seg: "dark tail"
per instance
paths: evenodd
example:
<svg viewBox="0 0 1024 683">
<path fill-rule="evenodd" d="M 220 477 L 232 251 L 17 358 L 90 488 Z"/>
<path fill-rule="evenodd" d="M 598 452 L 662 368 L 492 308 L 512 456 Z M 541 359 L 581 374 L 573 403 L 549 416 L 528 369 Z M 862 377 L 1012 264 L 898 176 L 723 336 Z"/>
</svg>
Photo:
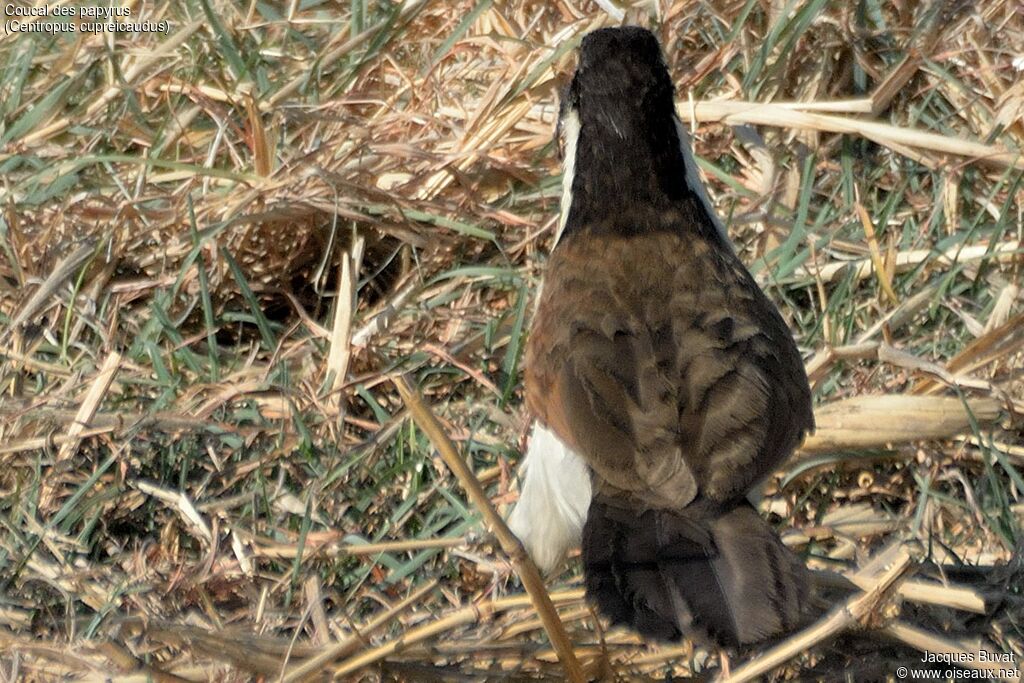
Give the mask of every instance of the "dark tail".
<svg viewBox="0 0 1024 683">
<path fill-rule="evenodd" d="M 784 633 L 803 624 L 808 602 L 809 572 L 797 556 L 784 546 L 770 526 L 746 503 L 719 516 L 650 510 L 639 514 L 595 500 L 590 506 L 581 544 L 587 595 L 613 623 L 627 623 L 647 637 L 673 641 L 705 630 L 713 639 L 728 645 L 748 644 Z"/>
</svg>

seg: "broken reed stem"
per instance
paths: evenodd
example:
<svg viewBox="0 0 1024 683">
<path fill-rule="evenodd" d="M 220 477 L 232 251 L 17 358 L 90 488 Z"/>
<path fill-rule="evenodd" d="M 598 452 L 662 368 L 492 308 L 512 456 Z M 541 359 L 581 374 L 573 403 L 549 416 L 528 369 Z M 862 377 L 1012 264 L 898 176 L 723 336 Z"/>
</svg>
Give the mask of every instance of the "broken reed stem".
<svg viewBox="0 0 1024 683">
<path fill-rule="evenodd" d="M 433 621 L 420 625 L 377 647 L 360 653 L 341 663 L 332 673 L 335 680 L 385 658 L 410 646 L 431 641 L 440 634 L 460 626 L 475 623 L 511 609 L 521 608 L 537 604 L 534 596 L 521 594 L 488 601 L 484 601 L 455 610 Z M 582 600 L 585 594 L 582 590 L 560 591 L 555 597 L 560 604 Z M 581 677 L 579 681 L 587 680 Z"/>
<path fill-rule="evenodd" d="M 903 394 L 883 394 L 879 395 L 863 395 L 842 399 L 819 406 L 815 410 L 816 431 L 808 436 L 798 450 L 797 459 L 811 454 L 848 449 L 884 448 L 893 445 L 923 440 L 951 438 L 970 430 L 972 412 L 978 425 L 987 425 L 999 419 L 1003 408 L 1002 403 L 994 398 L 982 397 L 963 400 L 949 396 L 919 396 Z"/>
<path fill-rule="evenodd" d="M 507 610 L 537 604 L 536 598 L 531 595 L 513 595 L 506 598 L 485 601 L 449 612 L 433 621 L 415 628 L 383 644 L 355 655 L 343 661 L 333 672 L 336 679 L 373 664 L 387 656 L 406 648 L 424 642 L 429 642 L 441 633 L 476 622 Z M 583 600 L 585 594 L 581 589 L 556 593 L 557 602 L 562 603 Z M 292 679 L 284 679 L 290 683 Z"/>
<path fill-rule="evenodd" d="M 152 681 L 156 683 L 188 683 L 189 679 L 164 671 L 137 658 L 126 648 L 114 642 L 108 641 L 99 645 L 95 651 L 114 664 L 115 668 L 126 673 L 117 677 L 120 681 L 131 680 L 139 680 Z M 96 676 L 97 679 L 109 680 L 113 677 L 106 677 Z"/>
<path fill-rule="evenodd" d="M 343 429 L 344 412 L 341 391 L 346 381 L 351 357 L 351 333 L 353 314 L 356 307 L 358 273 L 361 266 L 365 241 L 362 236 L 353 235 L 352 248 L 343 254 L 339 277 L 338 293 L 330 339 L 325 376 L 330 380 L 328 406 L 336 415 L 338 429 Z"/>
<path fill-rule="evenodd" d="M 308 543 L 304 556 L 329 557 L 374 555 L 385 553 L 398 553 L 423 550 L 456 548 L 469 545 L 470 541 L 466 537 L 418 539 L 361 544 L 327 543 Z M 258 557 L 282 559 L 293 559 L 300 553 L 296 544 L 279 544 L 271 546 L 256 546 L 251 554 Z"/>
<path fill-rule="evenodd" d="M 832 610 L 824 619 L 817 621 L 813 625 L 733 670 L 727 678 L 720 679 L 720 683 L 737 683 L 754 680 L 794 658 L 815 645 L 832 637 L 849 627 L 854 619 L 845 605 Z"/>
<path fill-rule="evenodd" d="M 11 319 L 6 328 L 0 335 L 0 341 L 6 341 L 10 334 L 15 331 L 25 322 L 37 314 L 46 304 L 52 295 L 56 293 L 60 288 L 96 250 L 96 241 L 92 239 L 87 239 L 73 251 L 61 259 L 52 269 L 46 278 L 29 299 Z"/>
<path fill-rule="evenodd" d="M 405 377 L 399 377 L 394 380 L 397 389 L 415 421 L 428 437 L 459 481 L 470 499 L 483 516 L 486 524 L 496 536 L 504 552 L 509 556 L 541 619 L 550 641 L 565 671 L 567 680 L 577 683 L 582 683 L 585 678 L 563 625 L 548 595 L 539 571 L 524 549 L 518 538 L 514 535 L 494 508 L 481 485 L 472 471 L 458 453 L 442 426 L 422 398 Z"/>
<path fill-rule="evenodd" d="M 414 628 L 394 639 L 379 646 L 363 652 L 341 663 L 333 672 L 333 680 L 338 680 L 358 670 L 410 646 L 433 638 L 456 627 L 476 622 L 493 614 L 493 607 L 486 603 L 480 606 L 472 605 L 454 611 L 439 619 Z"/>
<path fill-rule="evenodd" d="M 890 148 L 897 149 L 909 146 L 939 154 L 952 154 L 1004 167 L 1024 168 L 1024 158 L 1018 153 L 999 146 L 985 144 L 970 140 L 868 120 L 796 110 L 793 106 L 743 101 L 710 101 L 690 102 L 681 99 L 676 105 L 682 120 L 695 120 L 699 122 L 723 122 L 729 125 L 748 124 L 858 135 Z"/>
<path fill-rule="evenodd" d="M 130 430 L 153 430 L 167 432 L 192 432 L 213 431 L 246 436 L 259 433 L 261 428 L 245 426 L 237 427 L 227 423 L 183 415 L 179 413 L 159 412 L 150 414 L 121 412 L 94 412 L 87 421 L 88 427 L 75 437 L 69 434 L 50 437 L 35 437 L 0 446 L 0 455 L 21 452 L 55 444 L 64 444 L 80 437 Z M 44 407 L 33 407 L 22 402 L 6 401 L 0 408 L 0 418 L 6 419 L 19 417 L 31 411 L 31 416 L 36 419 L 43 419 L 64 424 L 82 422 L 77 411 Z"/>
<path fill-rule="evenodd" d="M 902 581 L 896 589 L 900 599 L 904 601 L 949 608 L 983 615 L 988 612 L 985 598 L 976 590 L 960 585 L 940 583 L 930 580 L 908 578 Z M 863 577 L 858 572 L 843 576 L 830 571 L 814 570 L 813 582 L 817 585 L 834 589 L 847 590 L 867 590 L 874 584 L 873 580 Z"/>
<path fill-rule="evenodd" d="M 107 357 L 90 385 L 85 397 L 76 412 L 75 417 L 66 434 L 67 438 L 61 445 L 50 473 L 59 472 L 61 468 L 76 452 L 82 440 L 82 435 L 88 428 L 93 417 L 97 412 L 112 383 L 121 363 L 122 355 L 114 350 Z M 49 479 L 44 481 L 40 498 L 39 507 L 44 509 L 49 507 L 56 493 L 56 484 Z M 58 476 L 52 479 L 59 480 Z"/>
<path fill-rule="evenodd" d="M 322 653 L 290 669 L 281 678 L 282 683 L 292 683 L 305 680 L 313 674 L 319 673 L 329 662 L 349 654 L 368 636 L 392 620 L 399 614 L 420 601 L 437 586 L 438 581 L 433 579 L 414 591 L 395 605 L 370 621 L 356 633 L 327 647 Z"/>
<path fill-rule="evenodd" d="M 980 614 L 987 614 L 985 599 L 975 590 L 962 586 L 946 585 L 925 581 L 908 579 L 899 586 L 898 592 L 901 599 L 919 604 L 927 604 Z"/>
</svg>

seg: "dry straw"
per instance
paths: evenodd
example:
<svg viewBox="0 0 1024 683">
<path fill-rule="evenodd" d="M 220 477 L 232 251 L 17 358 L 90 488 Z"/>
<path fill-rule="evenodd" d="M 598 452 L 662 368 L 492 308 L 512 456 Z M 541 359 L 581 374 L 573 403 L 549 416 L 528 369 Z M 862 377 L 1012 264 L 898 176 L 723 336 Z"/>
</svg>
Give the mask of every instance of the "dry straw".
<svg viewBox="0 0 1024 683">
<path fill-rule="evenodd" d="M 475 532 L 480 514 L 500 537 L 494 511 L 516 500 L 515 454 L 526 431 L 519 384 L 522 343 L 557 210 L 556 100 L 583 32 L 626 21 L 648 22 L 647 8 L 609 2 L 303 3 L 129 3 L 133 19 L 169 20 L 169 32 L 2 35 L 0 101 L 0 652 L 0 678 L 157 680 L 506 677 L 562 679 L 565 669 L 629 681 L 715 674 L 718 658 L 690 644 L 655 648 L 620 630 L 605 630 L 583 603 L 575 570 L 551 579 L 553 610 L 512 538 L 501 554 Z M 1020 416 L 1023 412 L 1022 193 L 1024 17 L 1017 2 L 849 4 L 809 2 L 657 3 L 658 29 L 708 186 L 743 259 L 781 309 L 805 354 L 816 397 L 818 430 L 763 492 L 785 539 L 818 568 L 842 574 L 831 620 L 784 646 L 799 650 L 824 635 L 869 627 L 902 647 L 875 641 L 878 658 L 906 657 L 906 650 L 1023 652 L 1015 543 L 1024 513 Z M 410 439 L 409 411 L 392 379 L 398 367 L 425 386 L 457 452 L 482 464 L 470 505 L 424 439 Z M 810 653 L 734 662 L 733 675 L 772 668 L 790 679 L 867 663 L 815 646 Z M 885 548 L 918 541 L 929 552 L 921 563 L 900 557 L 868 574 L 861 569 Z M 518 560 L 531 595 L 504 595 L 508 555 Z"/>
</svg>

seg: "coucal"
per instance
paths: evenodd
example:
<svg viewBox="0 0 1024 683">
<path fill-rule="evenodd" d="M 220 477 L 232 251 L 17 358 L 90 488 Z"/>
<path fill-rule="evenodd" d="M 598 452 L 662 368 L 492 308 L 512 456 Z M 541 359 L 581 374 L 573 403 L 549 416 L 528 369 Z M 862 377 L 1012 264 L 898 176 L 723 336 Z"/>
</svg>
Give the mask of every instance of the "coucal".
<svg viewBox="0 0 1024 683">
<path fill-rule="evenodd" d="M 613 623 L 627 623 L 646 637 L 668 640 L 705 635 L 724 645 L 748 644 L 792 630 L 804 620 L 808 570 L 746 501 L 746 493 L 794 450 L 814 424 L 810 390 L 799 352 L 782 317 L 738 259 L 699 179 L 688 136 L 674 109 L 674 88 L 655 36 L 643 28 L 628 27 L 596 30 L 583 38 L 577 70 L 561 102 L 558 134 L 563 155 L 562 217 L 541 289 L 526 352 L 526 401 L 536 419 L 527 454 L 521 496 L 509 522 L 541 569 L 548 573 L 559 565 L 569 548 L 581 543 L 587 596 Z"/>
</svg>

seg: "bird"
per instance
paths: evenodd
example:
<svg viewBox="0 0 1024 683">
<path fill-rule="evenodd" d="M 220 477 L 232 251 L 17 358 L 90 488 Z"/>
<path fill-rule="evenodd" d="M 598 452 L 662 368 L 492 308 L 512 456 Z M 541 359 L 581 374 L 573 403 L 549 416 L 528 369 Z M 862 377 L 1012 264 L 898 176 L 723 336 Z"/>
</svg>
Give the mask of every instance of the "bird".
<svg viewBox="0 0 1024 683">
<path fill-rule="evenodd" d="M 784 319 L 738 257 L 700 179 L 688 134 L 674 107 L 675 90 L 657 38 L 645 28 L 630 26 L 595 30 L 582 37 L 576 70 L 561 99 L 556 135 L 562 155 L 561 215 L 536 302 L 525 350 L 525 401 L 534 421 L 521 476 L 520 498 L 507 521 L 545 575 L 561 566 L 569 549 L 580 545 L 586 597 L 613 624 L 625 624 L 651 640 L 707 639 L 721 646 L 741 647 L 785 634 L 804 623 L 809 599 L 809 569 L 747 501 L 747 494 L 789 456 L 814 427 L 811 392 L 799 350 Z"/>
</svg>

